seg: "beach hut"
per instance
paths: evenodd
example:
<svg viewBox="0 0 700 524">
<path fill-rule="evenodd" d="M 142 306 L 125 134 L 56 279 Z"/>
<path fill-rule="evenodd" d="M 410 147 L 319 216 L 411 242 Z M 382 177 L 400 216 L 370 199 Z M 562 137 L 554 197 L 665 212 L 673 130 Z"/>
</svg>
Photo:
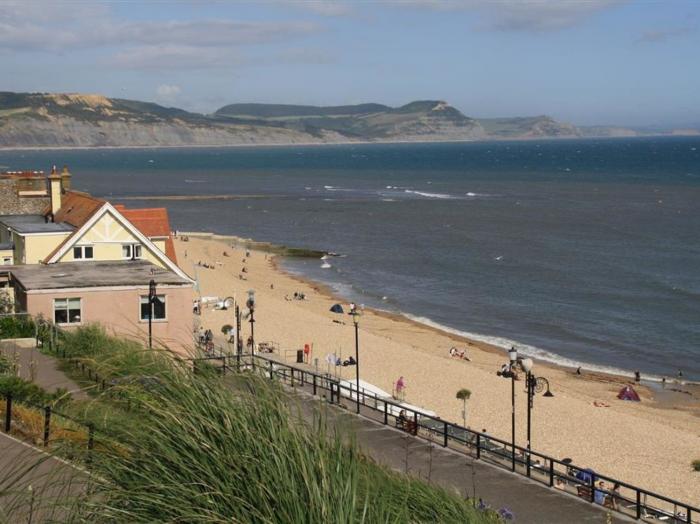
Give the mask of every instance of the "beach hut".
<svg viewBox="0 0 700 524">
<path fill-rule="evenodd" d="M 334 313 L 342 314 L 345 312 L 340 304 L 333 304 L 335 305 L 331 306 L 330 311 Z"/>
<path fill-rule="evenodd" d="M 625 386 L 618 392 L 617 398 L 621 400 L 633 401 L 637 401 L 637 402 L 641 400 L 639 396 L 635 390 L 630 386 Z"/>
</svg>

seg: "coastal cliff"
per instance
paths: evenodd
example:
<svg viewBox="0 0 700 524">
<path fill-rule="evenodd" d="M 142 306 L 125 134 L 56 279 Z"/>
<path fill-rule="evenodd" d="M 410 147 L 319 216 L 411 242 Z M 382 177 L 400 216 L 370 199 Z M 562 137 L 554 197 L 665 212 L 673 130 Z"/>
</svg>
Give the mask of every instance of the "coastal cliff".
<svg viewBox="0 0 700 524">
<path fill-rule="evenodd" d="M 327 107 L 265 104 L 233 104 L 225 106 L 211 114 L 200 114 L 152 103 L 106 97 L 92 94 L 61 94 L 0 92 L 0 147 L 9 148 L 35 147 L 91 147 L 281 145 L 359 142 L 450 141 L 500 139 L 571 138 L 595 134 L 602 136 L 624 133 L 628 136 L 635 133 L 629 130 L 617 130 L 614 134 L 605 129 L 583 130 L 571 124 L 559 122 L 548 116 L 482 119 L 468 117 L 445 101 L 417 101 L 395 108 L 379 104 L 365 104 Z"/>
</svg>

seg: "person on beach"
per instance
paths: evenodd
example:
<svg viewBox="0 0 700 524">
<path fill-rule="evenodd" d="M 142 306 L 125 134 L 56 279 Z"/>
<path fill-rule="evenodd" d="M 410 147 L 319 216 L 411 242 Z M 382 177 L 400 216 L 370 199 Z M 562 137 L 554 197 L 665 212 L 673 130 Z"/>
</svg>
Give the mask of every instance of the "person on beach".
<svg viewBox="0 0 700 524">
<path fill-rule="evenodd" d="M 636 383 L 640 383 L 641 378 L 640 371 L 638 370 L 634 372 L 635 380 Z"/>
<path fill-rule="evenodd" d="M 578 366 L 576 371 L 576 375 L 580 375 L 579 376 L 582 374 L 581 370 L 581 366 Z"/>
<path fill-rule="evenodd" d="M 395 386 L 395 390 L 397 398 L 403 398 L 403 397 L 405 390 L 406 385 L 403 376 L 400 376 L 398 380 L 396 381 Z"/>
</svg>

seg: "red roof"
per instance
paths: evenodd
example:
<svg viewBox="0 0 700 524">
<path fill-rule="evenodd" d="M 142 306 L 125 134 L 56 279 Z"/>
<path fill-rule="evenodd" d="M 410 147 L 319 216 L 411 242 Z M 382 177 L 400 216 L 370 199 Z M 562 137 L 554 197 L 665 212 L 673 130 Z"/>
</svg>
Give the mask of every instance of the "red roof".
<svg viewBox="0 0 700 524">
<path fill-rule="evenodd" d="M 147 237 L 168 237 L 171 233 L 169 222 L 167 208 L 161 208 L 133 209 L 127 209 L 121 206 L 117 208 L 127 220 L 128 220 Z"/>
<path fill-rule="evenodd" d="M 54 217 L 54 222 L 59 223 L 67 223 L 77 228 L 79 228 L 87 222 L 92 216 L 96 212 L 105 204 L 105 201 L 91 196 L 85 193 L 74 191 L 66 191 L 61 198 L 61 207 L 56 213 Z M 49 207 L 46 214 L 50 212 Z"/>
<path fill-rule="evenodd" d="M 177 264 L 177 261 L 169 222 L 168 213 L 166 208 L 155 208 L 127 209 L 122 204 L 114 207 L 130 222 L 147 237 L 151 238 L 158 237 L 162 237 L 166 238 L 165 247 L 165 255 Z"/>
</svg>

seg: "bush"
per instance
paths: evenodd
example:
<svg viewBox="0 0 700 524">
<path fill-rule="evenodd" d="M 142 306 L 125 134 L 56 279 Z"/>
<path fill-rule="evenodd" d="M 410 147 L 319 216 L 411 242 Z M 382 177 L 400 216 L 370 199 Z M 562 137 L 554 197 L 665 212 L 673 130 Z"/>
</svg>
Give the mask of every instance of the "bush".
<svg viewBox="0 0 700 524">
<path fill-rule="evenodd" d="M 42 388 L 31 382 L 16 376 L 0 376 L 0 396 L 5 397 L 10 393 L 15 401 L 26 402 L 42 406 L 50 403 L 54 403 L 58 400 L 63 399 L 67 397 L 67 392 L 60 389 L 53 393 L 49 393 Z"/>
<path fill-rule="evenodd" d="M 141 348 L 86 327 L 66 336 L 66 350 L 73 358 L 92 359 L 96 367 L 111 369 L 115 376 L 129 376 L 129 380 L 117 381 L 107 392 L 84 405 L 85 412 L 113 422 L 102 426 L 119 446 L 106 446 L 93 453 L 91 495 L 74 505 L 67 499 L 70 522 L 322 522 L 326 523 L 377 522 L 449 522 L 480 523 L 500 521 L 495 512 L 476 510 L 469 501 L 412 477 L 394 473 L 365 457 L 347 435 L 330 434 L 320 414 L 311 426 L 300 419 L 296 408 L 278 384 L 251 374 L 228 375 L 225 380 L 210 373 L 193 373 L 189 367 L 155 351 L 144 352 Z M 115 417 L 129 417 L 131 424 L 115 424 Z M 128 398 L 128 408 L 124 409 L 124 398 Z"/>
<path fill-rule="evenodd" d="M 23 338 L 35 337 L 35 325 L 30 316 L 6 316 L 0 318 L 0 339 Z"/>
<path fill-rule="evenodd" d="M 700 471 L 700 459 L 696 459 L 691 463 L 694 471 Z"/>
</svg>

